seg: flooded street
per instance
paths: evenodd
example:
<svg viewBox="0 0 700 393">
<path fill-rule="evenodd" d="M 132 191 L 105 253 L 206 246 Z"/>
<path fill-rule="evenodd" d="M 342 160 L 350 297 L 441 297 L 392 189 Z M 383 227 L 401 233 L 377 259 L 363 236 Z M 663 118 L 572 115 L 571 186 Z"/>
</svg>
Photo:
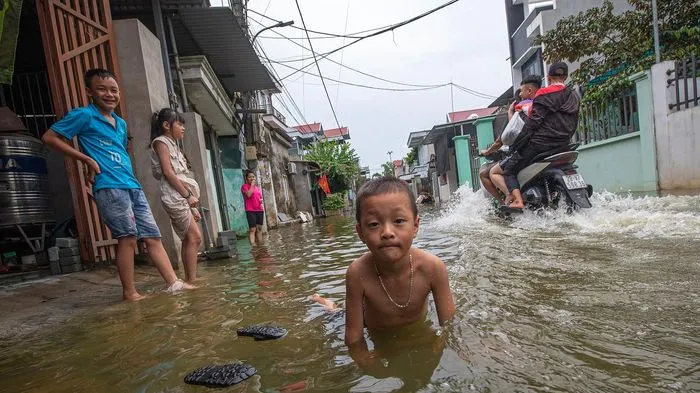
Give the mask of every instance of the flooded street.
<svg viewBox="0 0 700 393">
<path fill-rule="evenodd" d="M 460 199 L 441 214 L 425 210 L 420 234 L 415 244 L 441 257 L 447 264 L 458 313 L 451 326 L 437 331 L 420 325 L 399 333 L 401 343 L 381 353 L 385 372 L 369 376 L 352 362 L 344 345 L 342 314 L 329 314 L 308 298 L 315 292 L 344 303 L 344 272 L 349 263 L 366 250 L 354 233 L 353 218 L 338 217 L 273 230 L 265 245 L 251 249 L 245 241 L 239 241 L 240 262 L 223 261 L 199 265 L 203 278 L 200 289 L 177 296 L 158 294 L 136 304 L 117 303 L 107 308 L 81 316 L 22 341 L 0 343 L 0 367 L 3 377 L 2 392 L 206 392 L 206 388 L 184 385 L 183 378 L 190 371 L 205 365 L 244 360 L 257 368 L 259 374 L 241 385 L 217 391 L 236 392 L 418 392 L 527 392 L 700 392 L 700 197 L 655 197 L 637 198 L 596 194 L 593 199 L 594 209 L 570 216 L 555 213 L 539 217 L 528 213 L 507 223 L 489 215 L 487 200 L 470 192 L 461 192 Z M 282 340 L 261 342 L 235 335 L 236 328 L 258 323 L 270 323 L 287 328 L 290 334 Z"/>
</svg>

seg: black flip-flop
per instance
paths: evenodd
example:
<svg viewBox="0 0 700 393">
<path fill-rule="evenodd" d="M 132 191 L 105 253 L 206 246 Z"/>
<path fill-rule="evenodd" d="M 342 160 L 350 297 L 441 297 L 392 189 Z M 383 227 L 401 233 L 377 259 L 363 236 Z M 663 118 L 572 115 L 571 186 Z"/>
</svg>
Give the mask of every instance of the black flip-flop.
<svg viewBox="0 0 700 393">
<path fill-rule="evenodd" d="M 185 376 L 184 381 L 188 384 L 205 386 L 210 387 L 228 387 L 239 383 L 253 376 L 258 371 L 252 366 L 245 363 L 233 363 L 224 365 L 212 365 L 203 367 L 196 370 Z"/>
<path fill-rule="evenodd" d="M 523 213 L 523 209 L 518 208 L 514 208 L 507 205 L 501 205 L 499 208 L 500 212 L 506 214 L 521 214 Z"/>
<path fill-rule="evenodd" d="M 261 325 L 254 325 L 236 330 L 239 336 L 248 336 L 252 337 L 257 341 L 280 339 L 286 336 L 288 332 L 286 329 L 279 327 L 275 326 Z"/>
</svg>

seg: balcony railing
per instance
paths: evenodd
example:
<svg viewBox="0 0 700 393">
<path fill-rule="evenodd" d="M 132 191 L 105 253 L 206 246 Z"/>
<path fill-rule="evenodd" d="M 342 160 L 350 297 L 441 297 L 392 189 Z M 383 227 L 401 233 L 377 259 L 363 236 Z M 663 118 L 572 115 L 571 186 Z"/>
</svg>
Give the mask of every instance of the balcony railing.
<svg viewBox="0 0 700 393">
<path fill-rule="evenodd" d="M 272 115 L 273 115 L 279 120 L 286 125 L 286 119 L 274 106 L 270 105 L 260 105 L 261 109 L 265 109 L 267 114 Z"/>
<path fill-rule="evenodd" d="M 530 25 L 538 15 L 541 12 L 553 9 L 553 6 L 546 6 L 537 8 L 531 12 L 511 37 L 512 49 L 512 62 L 513 64 L 525 54 L 533 45 L 533 39 L 528 37 L 527 30 Z"/>
</svg>

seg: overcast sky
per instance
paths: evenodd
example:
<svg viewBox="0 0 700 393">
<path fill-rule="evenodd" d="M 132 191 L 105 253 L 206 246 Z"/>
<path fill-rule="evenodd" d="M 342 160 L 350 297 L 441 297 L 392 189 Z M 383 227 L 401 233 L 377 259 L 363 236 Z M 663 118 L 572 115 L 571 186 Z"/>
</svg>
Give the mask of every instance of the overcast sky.
<svg viewBox="0 0 700 393">
<path fill-rule="evenodd" d="M 463 86 L 497 97 L 511 86 L 510 67 L 504 4 L 502 0 L 462 0 L 450 6 L 390 33 L 366 39 L 331 56 L 334 60 L 367 73 L 395 81 L 416 84 L 442 84 L 452 81 Z M 341 126 L 349 127 L 353 146 L 359 154 L 362 166 L 369 166 L 372 172 L 379 172 L 381 164 L 388 161 L 387 151 L 393 151 L 392 159 L 404 158 L 408 151 L 406 144 L 409 132 L 430 129 L 433 125 L 444 123 L 452 108 L 450 87 L 418 92 L 397 92 L 370 90 L 327 81 L 327 87 Z M 406 20 L 443 4 L 447 0 L 299 0 L 307 28 L 318 31 L 349 34 Z M 296 74 L 283 82 L 308 122 L 321 122 L 326 129 L 337 127 L 319 78 L 308 75 Z M 279 20 L 293 20 L 299 28 L 302 24 L 294 0 L 250 0 L 248 8 Z M 268 30 L 257 39 L 272 60 L 284 60 L 311 56 L 308 52 L 286 40 L 263 38 L 276 35 Z M 323 76 L 340 80 L 380 87 L 405 88 L 380 81 L 354 72 L 327 61 L 320 61 Z M 492 100 L 475 97 L 454 88 L 454 110 L 463 110 L 488 106 Z M 315 52 L 323 53 L 343 45 L 343 38 L 312 40 Z M 300 39 L 305 36 L 303 31 L 288 27 L 275 30 L 289 37 Z M 272 65 L 282 77 L 294 71 L 279 65 Z M 249 17 L 268 25 L 273 23 L 249 12 Z M 298 69 L 310 62 L 285 63 Z M 251 21 L 250 28 L 256 32 L 261 26 Z M 287 116 L 288 126 L 296 125 L 292 116 Z M 296 118 L 303 123 L 302 117 L 290 108 Z M 297 40 L 308 48 L 308 40 Z M 314 66 L 307 71 L 318 73 Z M 278 104 L 282 113 L 289 114 Z"/>
</svg>

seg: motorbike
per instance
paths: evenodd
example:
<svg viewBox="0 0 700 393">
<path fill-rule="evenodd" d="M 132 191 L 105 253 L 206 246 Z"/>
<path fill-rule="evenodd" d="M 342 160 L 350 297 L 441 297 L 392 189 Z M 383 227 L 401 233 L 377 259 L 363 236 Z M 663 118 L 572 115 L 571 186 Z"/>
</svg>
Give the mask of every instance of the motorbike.
<svg viewBox="0 0 700 393">
<path fill-rule="evenodd" d="M 560 206 L 566 208 L 567 213 L 571 213 L 580 208 L 592 208 L 590 198 L 594 190 L 577 171 L 578 167 L 574 164 L 578 157 L 577 149 L 580 144 L 571 144 L 560 149 L 543 153 L 535 157 L 532 163 L 518 173 L 518 181 L 526 208 L 535 211 L 545 209 L 557 210 Z M 507 153 L 501 151 L 485 156 L 486 160 L 495 161 L 502 159 Z"/>
</svg>

